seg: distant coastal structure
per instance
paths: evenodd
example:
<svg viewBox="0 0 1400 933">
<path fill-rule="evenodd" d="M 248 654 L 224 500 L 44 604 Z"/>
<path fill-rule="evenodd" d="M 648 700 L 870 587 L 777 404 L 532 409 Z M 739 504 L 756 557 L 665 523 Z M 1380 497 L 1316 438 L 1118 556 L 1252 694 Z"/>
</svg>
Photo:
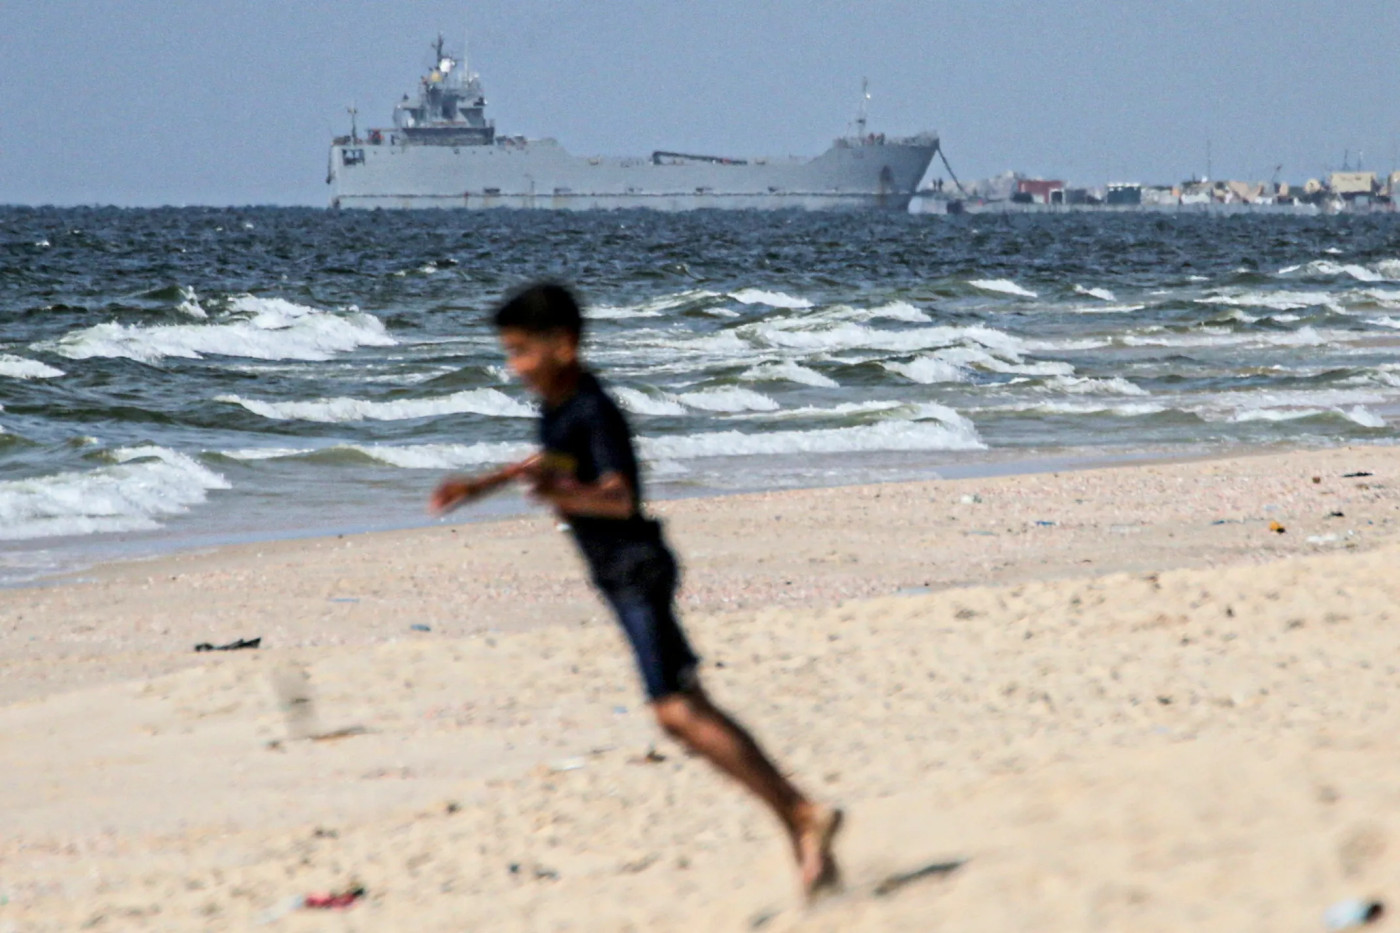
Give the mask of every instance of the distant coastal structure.
<svg viewBox="0 0 1400 933">
<path fill-rule="evenodd" d="M 1385 176 L 1372 171 L 1345 169 L 1297 184 L 1278 181 L 1277 176 L 1269 181 L 1193 179 L 1170 185 L 1117 181 L 1094 187 L 1075 187 L 1062 180 L 1035 178 L 1011 172 L 966 184 L 954 192 L 936 181 L 919 191 L 912 209 L 919 213 L 943 213 L 1077 209 L 1226 210 L 1257 209 L 1319 213 L 1393 211 L 1400 196 L 1400 170 Z"/>
</svg>

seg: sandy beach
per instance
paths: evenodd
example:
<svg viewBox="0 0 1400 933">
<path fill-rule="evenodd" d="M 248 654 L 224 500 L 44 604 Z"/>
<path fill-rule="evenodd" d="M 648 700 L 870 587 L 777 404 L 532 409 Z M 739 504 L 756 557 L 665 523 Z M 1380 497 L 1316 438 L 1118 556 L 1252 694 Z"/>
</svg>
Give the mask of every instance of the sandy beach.
<svg viewBox="0 0 1400 933">
<path fill-rule="evenodd" d="M 1393 649 L 1400 604 L 1400 448 L 1350 447 L 975 479 L 777 492 L 657 503 L 687 572 L 681 603 L 713 696 L 743 719 L 814 796 L 842 803 L 851 818 L 839 842 L 847 893 L 803 909 L 778 829 L 755 803 L 660 737 L 645 708 L 626 650 L 565 538 L 543 514 L 482 523 L 465 514 L 429 529 L 248 545 L 105 566 L 67 583 L 0 591 L 0 749 L 0 933 L 79 930 L 1097 930 L 1321 930 L 1323 909 L 1348 896 L 1396 900 L 1400 834 L 1400 666 Z M 344 912 L 299 908 L 293 897 L 364 886 L 365 896 Z M 262 638 L 259 650 L 195 653 L 195 644 Z"/>
</svg>

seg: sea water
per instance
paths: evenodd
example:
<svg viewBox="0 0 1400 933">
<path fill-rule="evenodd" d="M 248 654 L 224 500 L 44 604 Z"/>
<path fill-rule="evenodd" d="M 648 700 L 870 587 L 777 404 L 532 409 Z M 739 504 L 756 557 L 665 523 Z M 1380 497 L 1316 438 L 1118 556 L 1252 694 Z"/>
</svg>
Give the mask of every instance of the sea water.
<svg viewBox="0 0 1400 933">
<path fill-rule="evenodd" d="M 1400 225 L 1390 215 L 1319 217 L 1110 214 L 936 216 L 767 213 L 332 212 L 304 209 L 0 209 L 0 582 L 28 581 L 104 559 L 222 542 L 422 524 L 425 495 L 444 471 L 484 469 L 530 450 L 535 404 L 505 370 L 486 317 L 506 289 L 545 275 L 573 283 L 588 303 L 587 353 L 633 418 L 653 496 L 939 476 L 1038 464 L 1293 444 L 1394 443 L 1400 423 Z M 487 515 L 521 506 L 508 496 L 482 508 Z"/>
</svg>

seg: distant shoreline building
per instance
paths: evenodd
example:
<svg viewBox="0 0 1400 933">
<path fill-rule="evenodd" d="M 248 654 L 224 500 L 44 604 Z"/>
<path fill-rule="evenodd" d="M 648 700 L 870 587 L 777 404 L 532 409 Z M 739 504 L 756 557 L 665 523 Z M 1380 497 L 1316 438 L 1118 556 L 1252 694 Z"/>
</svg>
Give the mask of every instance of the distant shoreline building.
<svg viewBox="0 0 1400 933">
<path fill-rule="evenodd" d="M 1160 210 L 1263 209 L 1334 213 L 1394 211 L 1400 192 L 1400 170 L 1383 176 L 1371 171 L 1346 170 L 1327 173 L 1324 179 L 1310 179 L 1301 185 L 1280 181 L 1276 175 L 1271 181 L 1193 178 L 1175 185 L 1114 181 L 1099 187 L 1073 187 L 1061 179 L 1034 178 L 1012 171 L 960 187 L 961 198 L 939 183 L 924 187 L 916 196 L 916 210 L 940 212 L 1030 211 L 1068 209 Z"/>
</svg>

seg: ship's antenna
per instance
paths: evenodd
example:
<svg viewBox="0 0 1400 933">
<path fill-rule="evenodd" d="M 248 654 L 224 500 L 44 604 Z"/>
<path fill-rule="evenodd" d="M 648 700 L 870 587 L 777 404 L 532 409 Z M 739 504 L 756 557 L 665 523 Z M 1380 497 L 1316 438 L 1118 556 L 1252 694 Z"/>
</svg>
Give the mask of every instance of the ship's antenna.
<svg viewBox="0 0 1400 933">
<path fill-rule="evenodd" d="M 868 78 L 863 76 L 862 83 L 861 100 L 856 120 L 857 131 L 857 135 L 863 139 L 866 134 L 867 118 L 867 108 L 870 97 L 868 90 Z"/>
<path fill-rule="evenodd" d="M 352 143 L 358 144 L 357 118 L 358 108 L 353 104 L 346 108 L 351 118 L 351 139 Z"/>
<path fill-rule="evenodd" d="M 469 28 L 464 28 L 463 39 L 461 67 L 462 74 L 466 77 L 470 77 L 469 56 Z"/>
</svg>

